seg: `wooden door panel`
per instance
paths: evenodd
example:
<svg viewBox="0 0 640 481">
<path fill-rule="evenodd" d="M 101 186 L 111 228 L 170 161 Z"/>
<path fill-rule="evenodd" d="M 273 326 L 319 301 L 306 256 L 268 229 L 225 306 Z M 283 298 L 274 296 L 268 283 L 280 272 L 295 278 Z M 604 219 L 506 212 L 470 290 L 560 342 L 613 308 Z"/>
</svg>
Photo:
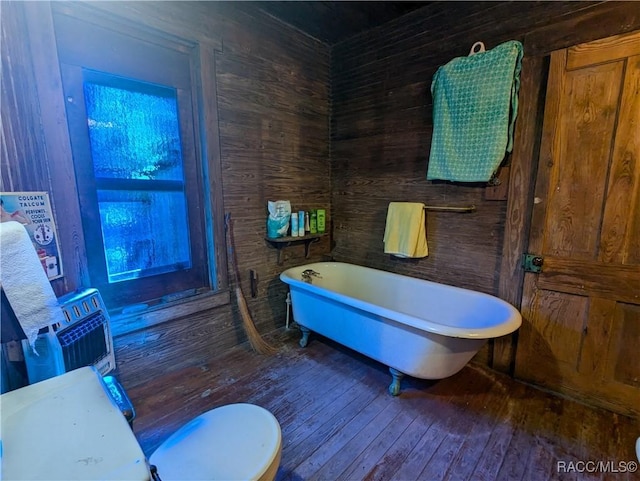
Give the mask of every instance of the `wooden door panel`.
<svg viewBox="0 0 640 481">
<path fill-rule="evenodd" d="M 637 416 L 640 409 L 640 350 L 637 345 L 640 340 L 640 305 L 612 301 L 593 297 L 590 301 L 590 311 L 580 367 L 580 376 L 573 373 L 567 373 L 567 387 L 583 398 L 617 411 Z"/>
<path fill-rule="evenodd" d="M 611 409 L 628 414 L 637 414 L 640 400 L 640 355 L 635 342 L 640 334 L 640 307 L 599 298 L 591 298 L 561 294 L 551 291 L 539 290 L 536 294 L 536 325 L 525 324 L 521 333 L 523 337 L 518 354 L 518 376 L 550 389 L 557 390 Z"/>
<path fill-rule="evenodd" d="M 545 258 L 541 274 L 525 274 L 522 304 L 523 321 L 516 354 L 516 376 L 622 413 L 640 416 L 640 242 L 640 31 L 555 52 L 551 56 L 544 120 L 530 236 L 529 250 Z"/>
<path fill-rule="evenodd" d="M 640 53 L 640 37 L 632 33 L 633 34 L 623 34 L 583 44 L 568 48 L 567 61 L 567 70 L 579 69 L 583 67 L 600 63 L 605 63 L 620 59 L 631 57 Z"/>
<path fill-rule="evenodd" d="M 638 345 L 640 338 L 640 306 L 630 304 L 618 303 L 617 306 L 614 325 L 618 327 L 619 333 L 612 333 L 615 340 L 615 344 L 609 352 L 617 354 L 611 359 L 612 371 L 611 379 L 617 383 L 621 383 L 630 387 L 640 388 L 640 349 Z"/>
<path fill-rule="evenodd" d="M 604 297 L 615 300 L 629 302 L 640 302 L 640 270 L 637 265 L 621 265 L 599 262 L 587 262 L 570 258 L 549 256 L 545 255 L 543 271 L 538 276 L 537 284 L 539 288 L 583 295 Z"/>
<path fill-rule="evenodd" d="M 640 56 L 635 56 L 628 59 L 625 77 L 611 169 L 607 190 L 607 196 L 604 214 L 599 255 L 599 261 L 635 265 L 640 264 L 640 201 L 639 195 L 640 187 L 640 159 L 637 154 L 640 150 L 640 126 L 638 122 L 638 112 L 640 112 Z M 628 216 L 619 214 L 628 210 Z"/>
<path fill-rule="evenodd" d="M 609 375 L 608 363 L 606 357 L 602 357 L 603 345 L 603 341 L 607 343 L 606 352 L 611 352 L 610 344 L 612 344 L 611 337 L 617 302 L 612 300 L 596 297 L 590 299 L 588 323 L 583 342 L 583 346 L 580 359 L 578 366 L 578 372 L 584 377 L 591 376 L 601 382 Z"/>
<path fill-rule="evenodd" d="M 553 291 L 539 290 L 536 297 L 535 310 L 535 317 L 539 320 L 537 327 L 539 331 L 536 340 L 536 351 L 544 350 L 546 355 L 550 355 L 557 364 L 569 364 L 571 369 L 575 369 L 576 360 L 579 356 L 582 334 L 588 310 L 588 298 Z"/>
<path fill-rule="evenodd" d="M 537 322 L 523 324 L 520 334 L 521 342 L 519 349 L 520 373 L 526 372 L 526 377 L 533 379 L 544 385 L 556 378 L 560 377 L 560 372 L 575 370 L 582 342 L 583 331 L 588 311 L 588 299 L 584 297 L 538 289 L 532 299 L 532 303 L 528 310 Z M 524 359 L 525 352 L 528 359 Z"/>
<path fill-rule="evenodd" d="M 560 112 L 572 112 L 571 116 L 562 115 L 558 120 L 556 143 L 554 147 L 554 160 L 552 169 L 547 211 L 546 230 L 544 238 L 544 252 L 558 256 L 569 256 L 582 259 L 593 259 L 596 254 L 600 224 L 600 214 L 606 185 L 595 180 L 606 178 L 613 137 L 612 133 L 615 122 L 624 62 L 617 62 L 566 73 Z M 558 161 L 568 155 L 579 157 L 581 162 L 569 163 Z"/>
</svg>

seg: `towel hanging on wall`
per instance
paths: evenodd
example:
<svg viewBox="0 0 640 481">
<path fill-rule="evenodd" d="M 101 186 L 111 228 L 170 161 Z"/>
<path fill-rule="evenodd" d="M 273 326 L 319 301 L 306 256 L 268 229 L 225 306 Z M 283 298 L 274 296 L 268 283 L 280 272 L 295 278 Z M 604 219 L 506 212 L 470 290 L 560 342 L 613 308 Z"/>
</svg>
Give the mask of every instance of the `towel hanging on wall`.
<svg viewBox="0 0 640 481">
<path fill-rule="evenodd" d="M 428 256 L 428 248 L 426 234 L 424 204 L 420 203 L 402 202 L 390 202 L 388 207 L 384 237 L 383 236 L 384 248 L 384 252 L 398 257 L 409 258 L 420 258 Z"/>
<path fill-rule="evenodd" d="M 512 151 L 514 123 L 517 113 L 517 99 L 523 49 L 519 41 L 508 41 L 486 52 L 481 41 L 474 44 L 468 57 L 459 57 L 440 67 L 434 76 L 431 87 L 433 99 L 433 133 L 427 175 L 428 180 L 438 179 L 463 182 L 486 182 L 496 172 L 506 153 Z"/>
</svg>

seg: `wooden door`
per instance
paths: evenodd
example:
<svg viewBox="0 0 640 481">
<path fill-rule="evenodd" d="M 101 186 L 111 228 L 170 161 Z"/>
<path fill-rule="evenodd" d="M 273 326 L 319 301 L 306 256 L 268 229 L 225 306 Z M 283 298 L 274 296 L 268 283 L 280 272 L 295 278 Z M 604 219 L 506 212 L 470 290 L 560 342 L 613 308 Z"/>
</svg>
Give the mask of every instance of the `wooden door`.
<svg viewBox="0 0 640 481">
<path fill-rule="evenodd" d="M 605 39 L 554 52 L 551 57 L 541 148 L 532 217 L 529 251 L 544 257 L 542 273 L 526 273 L 522 304 L 523 321 L 516 357 L 516 376 L 549 388 L 622 413 L 640 416 L 640 32 Z"/>
</svg>

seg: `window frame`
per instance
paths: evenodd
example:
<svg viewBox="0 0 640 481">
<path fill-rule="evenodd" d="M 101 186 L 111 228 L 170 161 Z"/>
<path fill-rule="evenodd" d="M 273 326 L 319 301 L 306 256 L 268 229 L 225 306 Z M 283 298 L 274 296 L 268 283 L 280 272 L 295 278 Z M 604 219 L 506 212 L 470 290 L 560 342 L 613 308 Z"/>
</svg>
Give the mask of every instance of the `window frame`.
<svg viewBox="0 0 640 481">
<path fill-rule="evenodd" d="M 200 212 L 205 217 L 202 225 L 206 248 L 203 252 L 202 264 L 207 266 L 209 287 L 196 290 L 195 296 L 185 297 L 185 293 L 177 293 L 160 299 L 143 310 L 119 309 L 110 309 L 114 323 L 113 333 L 117 335 L 228 303 L 229 299 L 223 217 L 221 172 L 217 118 L 217 104 L 215 82 L 215 43 L 205 42 L 202 46 L 199 39 L 184 39 L 101 12 L 98 16 L 91 6 L 59 7 L 53 4 L 52 25 L 58 44 L 67 33 L 62 33 L 55 21 L 61 20 L 76 22 L 86 30 L 82 43 L 95 37 L 95 28 L 104 28 L 122 35 L 164 47 L 188 56 L 190 65 L 188 71 L 169 73 L 181 81 L 188 81 L 191 93 L 190 98 L 178 104 L 191 106 L 193 123 L 193 149 L 200 162 L 198 167 L 200 195 L 186 197 L 198 199 Z M 86 285 L 87 273 L 89 263 L 87 253 L 90 240 L 86 239 L 76 246 L 81 277 L 70 281 Z M 98 65 L 86 66 L 95 70 L 101 70 L 100 63 L 104 58 L 96 54 L 95 59 Z M 125 75 L 141 81 L 154 81 L 143 75 Z M 69 60 L 58 52 L 61 71 L 65 68 L 63 64 Z M 111 74 L 123 74 L 109 69 L 101 69 Z M 76 41 L 72 49 L 79 48 L 80 42 Z M 77 55 L 77 51 L 71 51 L 71 57 Z M 206 99 L 203 93 L 205 88 L 208 93 Z M 133 62 L 134 70 L 140 66 Z M 52 190 L 55 196 L 55 184 Z"/>
<path fill-rule="evenodd" d="M 204 214 L 202 203 L 197 201 L 203 196 L 201 166 L 195 151 L 193 116 L 191 109 L 191 93 L 176 88 L 176 95 L 182 148 L 184 183 L 190 194 L 185 195 L 189 217 L 190 245 L 192 266 L 186 270 L 113 283 L 108 280 L 105 254 L 98 200 L 98 190 L 105 186 L 101 180 L 95 176 L 90 143 L 83 89 L 85 81 L 103 80 L 116 74 L 94 71 L 81 66 L 61 63 L 63 86 L 67 103 L 67 116 L 77 178 L 77 185 L 87 252 L 87 260 L 92 286 L 98 288 L 107 306 L 121 308 L 133 304 L 145 304 L 175 293 L 193 290 L 194 295 L 200 289 L 208 289 L 211 277 L 207 271 L 207 240 L 204 235 Z M 123 181 L 111 180 L 110 184 L 133 184 L 137 182 L 128 179 Z M 131 80 L 120 77 L 125 82 Z"/>
</svg>

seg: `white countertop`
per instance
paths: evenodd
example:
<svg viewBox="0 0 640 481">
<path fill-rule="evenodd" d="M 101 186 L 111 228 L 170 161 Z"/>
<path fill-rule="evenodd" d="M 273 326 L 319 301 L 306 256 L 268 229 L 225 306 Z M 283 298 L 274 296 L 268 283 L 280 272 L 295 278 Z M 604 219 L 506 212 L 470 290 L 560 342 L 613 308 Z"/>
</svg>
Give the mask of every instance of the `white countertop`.
<svg viewBox="0 0 640 481">
<path fill-rule="evenodd" d="M 0 395 L 0 447 L 1 477 L 2 481 L 15 480 L 47 481 L 60 480 L 133 480 L 146 481 L 150 479 L 147 461 L 141 448 L 122 413 L 107 392 L 98 372 L 93 367 L 84 367 L 47 380 Z"/>
</svg>

